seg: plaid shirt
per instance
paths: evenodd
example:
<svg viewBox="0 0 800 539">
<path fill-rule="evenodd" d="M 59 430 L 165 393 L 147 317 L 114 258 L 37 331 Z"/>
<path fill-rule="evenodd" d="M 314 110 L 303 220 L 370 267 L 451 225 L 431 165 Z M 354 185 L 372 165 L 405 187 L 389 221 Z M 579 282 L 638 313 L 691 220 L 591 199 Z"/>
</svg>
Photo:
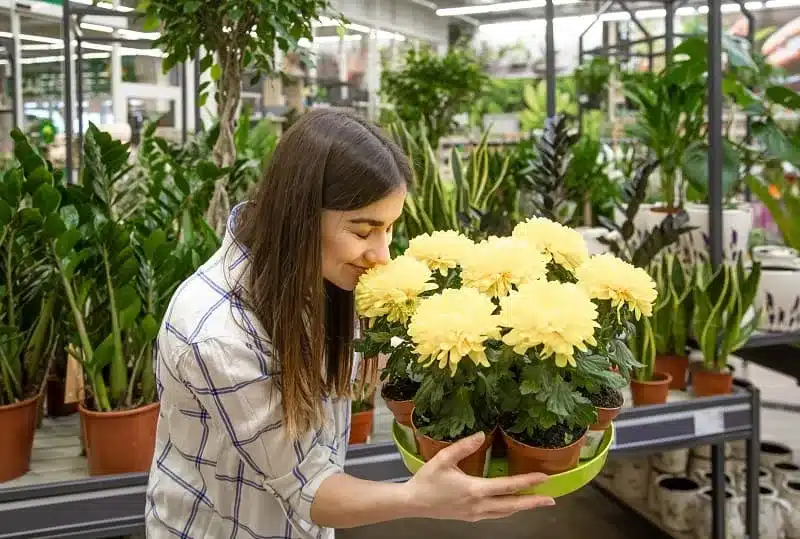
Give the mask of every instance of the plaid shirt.
<svg viewBox="0 0 800 539">
<path fill-rule="evenodd" d="M 177 537 L 189 539 L 257 538 L 272 539 L 332 539 L 334 530 L 313 525 L 309 512 L 317 490 L 324 479 L 343 470 L 349 432 L 350 404 L 348 399 L 325 400 L 326 426 L 295 441 L 288 440 L 284 429 L 278 366 L 273 359 L 268 338 L 254 315 L 243 306 L 233 291 L 239 291 L 249 264 L 248 252 L 232 236 L 238 208 L 234 208 L 221 249 L 177 290 L 166 313 L 156 345 L 155 364 L 161 407 L 154 458 L 148 484 L 146 512 L 147 538 L 156 539 Z"/>
</svg>

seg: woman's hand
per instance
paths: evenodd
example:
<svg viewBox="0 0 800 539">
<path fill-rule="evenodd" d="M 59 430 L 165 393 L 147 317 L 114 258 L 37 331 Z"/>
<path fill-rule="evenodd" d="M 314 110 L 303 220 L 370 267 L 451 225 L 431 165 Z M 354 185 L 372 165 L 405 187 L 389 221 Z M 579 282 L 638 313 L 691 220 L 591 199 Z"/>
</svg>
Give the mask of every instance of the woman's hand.
<svg viewBox="0 0 800 539">
<path fill-rule="evenodd" d="M 517 512 L 556 504 L 552 498 L 532 495 L 518 495 L 520 491 L 546 481 L 549 477 L 544 474 L 532 474 L 486 479 L 467 475 L 458 468 L 458 463 L 478 450 L 484 440 L 484 433 L 479 433 L 459 441 L 441 451 L 429 461 L 405 484 L 408 503 L 413 505 L 420 517 L 474 522 L 479 520 L 504 518 Z"/>
</svg>

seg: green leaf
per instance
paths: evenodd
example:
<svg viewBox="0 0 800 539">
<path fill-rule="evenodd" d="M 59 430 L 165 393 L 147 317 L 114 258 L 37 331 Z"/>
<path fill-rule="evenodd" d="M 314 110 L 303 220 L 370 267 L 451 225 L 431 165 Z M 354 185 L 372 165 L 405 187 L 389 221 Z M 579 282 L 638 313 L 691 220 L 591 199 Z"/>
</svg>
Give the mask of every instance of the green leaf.
<svg viewBox="0 0 800 539">
<path fill-rule="evenodd" d="M 766 122 L 754 122 L 752 130 L 754 138 L 763 146 L 765 150 L 771 157 L 785 161 L 797 166 L 800 165 L 800 149 L 794 143 L 774 121 Z"/>
<path fill-rule="evenodd" d="M 64 258 L 70 253 L 81 238 L 81 233 L 76 229 L 68 229 L 57 239 L 55 248 L 58 258 Z"/>
<path fill-rule="evenodd" d="M 154 340 L 158 334 L 159 330 L 159 326 L 155 319 L 151 314 L 147 314 L 142 320 L 140 324 L 141 329 L 143 334 L 143 340 L 148 342 Z"/>
<path fill-rule="evenodd" d="M 800 94 L 799 94 L 787 86 L 774 85 L 767 88 L 765 92 L 766 97 L 773 102 L 789 109 L 796 110 L 800 107 Z"/>
<path fill-rule="evenodd" d="M 6 201 L 0 199 L 0 226 L 4 226 L 10 223 L 13 217 L 12 209 Z"/>
<path fill-rule="evenodd" d="M 705 197 L 708 197 L 708 156 L 709 150 L 707 144 L 703 141 L 696 141 L 688 147 L 683 157 L 682 168 L 688 182 L 694 189 Z M 726 138 L 723 142 L 723 169 L 722 180 L 723 196 L 725 200 L 731 195 L 733 188 L 739 180 L 740 160 L 739 152 Z"/>
<path fill-rule="evenodd" d="M 93 356 L 94 365 L 92 365 L 94 370 L 99 370 L 104 368 L 111 363 L 114 353 L 115 346 L 114 345 L 113 335 L 109 334 L 95 350 Z"/>
<path fill-rule="evenodd" d="M 142 30 L 145 32 L 154 32 L 160 30 L 161 22 L 157 16 L 152 14 L 148 14 L 144 19 L 142 26 Z"/>
<path fill-rule="evenodd" d="M 42 230 L 46 237 L 50 239 L 56 239 L 65 232 L 66 226 L 58 213 L 51 213 L 46 218 Z"/>
<path fill-rule="evenodd" d="M 22 223 L 26 224 L 39 225 L 43 223 L 43 217 L 41 211 L 37 208 L 24 208 L 19 211 L 19 215 Z"/>
<path fill-rule="evenodd" d="M 210 77 L 211 75 L 212 80 L 216 82 L 220 80 L 222 75 L 222 70 L 220 65 L 218 64 L 214 64 L 211 68 Z"/>
<path fill-rule="evenodd" d="M 161 229 L 156 229 L 151 232 L 150 236 L 145 239 L 142 246 L 145 256 L 149 260 L 154 260 L 155 258 L 156 250 L 161 246 L 165 244 L 167 240 L 165 231 Z"/>
<path fill-rule="evenodd" d="M 47 184 L 42 184 L 36 191 L 33 197 L 33 205 L 40 210 L 42 214 L 46 215 L 56 211 L 61 203 L 61 196 L 58 190 L 52 186 Z"/>
</svg>

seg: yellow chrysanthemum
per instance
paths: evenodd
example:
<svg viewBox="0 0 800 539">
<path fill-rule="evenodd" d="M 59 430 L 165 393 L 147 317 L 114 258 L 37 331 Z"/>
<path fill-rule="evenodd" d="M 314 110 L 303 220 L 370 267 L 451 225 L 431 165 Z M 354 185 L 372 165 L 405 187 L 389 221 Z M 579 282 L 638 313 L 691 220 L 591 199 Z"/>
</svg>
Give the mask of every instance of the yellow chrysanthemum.
<svg viewBox="0 0 800 539">
<path fill-rule="evenodd" d="M 427 367 L 437 361 L 440 368 L 450 367 L 451 376 L 456 373 L 459 362 L 465 357 L 469 357 L 476 365 L 489 366 L 484 344 L 488 338 L 499 338 L 498 316 L 492 314 L 496 307 L 489 297 L 472 288 L 446 289 L 440 293 L 423 299 L 411 319 L 409 326 L 408 333 L 415 345 L 415 350 L 419 356 L 418 361 Z"/>
<path fill-rule="evenodd" d="M 518 224 L 513 231 L 512 236 L 528 241 L 545 254 L 546 258 L 551 259 L 569 271 L 573 271 L 589 258 L 588 248 L 585 241 L 579 232 L 556 222 L 543 218 L 534 217 L 526 221 Z"/>
<path fill-rule="evenodd" d="M 531 348 L 542 346 L 541 356 L 543 359 L 554 355 L 556 366 L 577 365 L 574 356 L 576 350 L 586 351 L 588 346 L 597 345 L 594 335 L 595 329 L 599 326 L 596 320 L 598 315 L 597 308 L 583 289 L 572 283 L 562 283 L 555 281 L 538 280 L 521 285 L 518 290 L 501 299 L 501 326 L 509 328 L 509 332 L 503 336 L 503 342 L 512 347 L 517 354 L 524 354 Z"/>
<path fill-rule="evenodd" d="M 517 238 L 493 236 L 477 245 L 461 262 L 462 271 L 461 275 L 463 286 L 476 288 L 480 291 L 494 297 L 505 297 L 511 290 L 513 285 L 518 285 L 546 276 L 547 259 L 528 242 Z"/>
<path fill-rule="evenodd" d="M 436 288 L 436 284 L 430 281 L 433 274 L 426 264 L 408 256 L 400 256 L 387 264 L 374 267 L 361 276 L 355 290 L 356 308 L 361 315 L 368 318 L 386 316 L 388 321 L 406 323 L 416 308 L 421 294 L 425 292 Z"/>
<path fill-rule="evenodd" d="M 455 231 L 448 230 L 446 231 L 436 231 L 431 234 L 422 234 L 411 239 L 405 254 L 426 263 L 432 271 L 437 271 L 443 275 L 447 275 L 449 269 L 456 268 L 475 245 L 474 242 L 465 236 Z"/>
<path fill-rule="evenodd" d="M 609 253 L 594 256 L 577 268 L 575 274 L 578 280 L 578 284 L 593 298 L 601 300 L 610 300 L 613 307 L 620 309 L 623 305 L 627 305 L 638 319 L 642 316 L 652 316 L 652 307 L 657 297 L 656 283 L 644 269 L 636 267 L 610 254 Z"/>
</svg>

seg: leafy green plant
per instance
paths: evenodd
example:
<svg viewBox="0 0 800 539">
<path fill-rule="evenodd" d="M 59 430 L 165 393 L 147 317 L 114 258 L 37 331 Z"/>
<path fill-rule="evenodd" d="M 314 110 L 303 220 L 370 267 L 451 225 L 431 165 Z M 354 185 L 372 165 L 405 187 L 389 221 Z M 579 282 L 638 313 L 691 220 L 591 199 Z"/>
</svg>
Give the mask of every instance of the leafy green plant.
<svg viewBox="0 0 800 539">
<path fill-rule="evenodd" d="M 542 135 L 536 142 L 534 158 L 527 171 L 530 185 L 535 194 L 533 202 L 535 211 L 538 215 L 563 224 L 569 223 L 575 210 L 575 204 L 571 199 L 566 184 L 571 157 L 571 150 L 579 139 L 577 131 L 571 130 L 567 117 L 562 114 L 546 119 Z"/>
<path fill-rule="evenodd" d="M 644 316 L 634 323 L 635 329 L 627 341 L 632 352 L 639 360 L 641 367 L 637 368 L 633 371 L 636 380 L 645 382 L 653 380 L 655 371 L 656 352 L 656 340 L 657 338 L 652 321 Z"/>
<path fill-rule="evenodd" d="M 31 397 L 38 393 L 46 377 L 55 339 L 57 294 L 53 287 L 52 271 L 42 262 L 43 250 L 35 235 L 42 222 L 42 217 L 59 204 L 59 196 L 54 186 L 56 179 L 49 168 L 26 175 L 24 170 L 32 168 L 31 159 L 25 159 L 25 155 L 17 154 L 21 164 L 7 170 L 0 176 L 0 405 L 8 405 Z M 19 130 L 15 130 L 12 136 L 23 136 Z"/>
<path fill-rule="evenodd" d="M 591 59 L 591 61 L 576 68 L 575 72 L 576 86 L 583 102 L 585 100 L 587 106 L 592 109 L 599 108 L 605 92 L 607 92 L 608 84 L 613 71 L 613 67 L 608 58 L 597 56 Z"/>
<path fill-rule="evenodd" d="M 195 57 L 200 50 L 205 52 L 199 63 L 201 72 L 209 71 L 216 88 L 215 95 L 219 112 L 219 135 L 213 148 L 213 159 L 219 168 L 231 167 L 236 159 L 235 124 L 241 97 L 243 72 L 254 71 L 258 76 L 278 72 L 280 68 L 275 62 L 278 50 L 288 53 L 300 51 L 299 43 L 301 39 L 313 39 L 312 22 L 330 8 L 328 0 L 272 0 L 255 2 L 251 0 L 184 0 L 177 2 L 169 0 L 140 0 L 139 10 L 146 15 L 145 29 L 160 30 L 160 36 L 153 44 L 167 53 L 162 65 L 165 72 L 179 64 Z M 222 211 L 210 216 L 212 229 L 220 230 L 219 215 L 227 216 L 229 209 L 224 177 L 219 180 L 213 201 L 222 206 Z M 199 88 L 198 106 L 202 107 L 207 99 L 208 83 Z"/>
<path fill-rule="evenodd" d="M 657 285 L 658 299 L 653 308 L 652 323 L 655 342 L 655 353 L 659 355 L 681 357 L 686 355 L 687 346 L 692 319 L 693 307 L 693 292 L 695 281 L 695 266 L 684 267 L 676 256 L 672 254 L 665 254 L 660 261 L 654 263 L 651 272 Z"/>
<path fill-rule="evenodd" d="M 800 198 L 800 186 L 794 181 L 787 179 L 781 167 L 779 168 L 766 168 L 763 180 L 750 175 L 746 180 L 747 185 L 760 201 L 767 207 L 781 234 L 786 245 L 800 251 Z"/>
<path fill-rule="evenodd" d="M 424 126 L 423 133 L 433 148 L 438 148 L 439 140 L 453 129 L 455 116 L 469 108 L 483 91 L 488 79 L 473 53 L 465 47 L 451 47 L 446 55 L 440 56 L 432 48 L 424 47 L 419 50 L 408 48 L 402 67 L 395 70 L 384 70 L 381 79 L 381 90 L 387 102 L 394 105 L 397 117 L 415 130 L 421 121 Z"/>
<path fill-rule="evenodd" d="M 415 139 L 402 122 L 392 124 L 389 129 L 392 136 L 410 158 L 414 173 L 414 188 L 407 198 L 400 228 L 407 238 L 439 230 L 456 230 L 475 238 L 484 235 L 490 201 L 504 180 L 508 164 L 508 158 L 495 170 L 496 176 L 490 178 L 491 155 L 487 143 L 488 132 L 484 133 L 480 142 L 465 160 L 460 151 L 454 147 L 451 154 L 450 163 L 453 181 L 445 180 L 439 169 L 439 159 L 425 136 Z"/>
<path fill-rule="evenodd" d="M 638 267 L 647 268 L 664 249 L 676 243 L 682 235 L 695 229 L 686 225 L 689 219 L 688 214 L 683 210 L 669 214 L 657 226 L 638 237 L 634 221 L 647 195 L 649 177 L 658 165 L 654 160 L 640 166 L 630 181 L 623 186 L 621 199 L 617 202 L 617 206 L 624 216 L 624 221 L 620 226 L 614 220 L 604 216 L 599 217 L 601 224 L 608 230 L 617 233 L 615 238 L 600 238 L 600 242 L 608 246 L 613 254 L 629 262 Z"/>
<path fill-rule="evenodd" d="M 707 370 L 724 371 L 727 367 L 728 357 L 744 345 L 757 327 L 760 319 L 760 312 L 756 312 L 750 320 L 744 323 L 745 315 L 753 304 L 761 273 L 760 263 L 754 263 L 748 272 L 740 258 L 736 264 L 722 264 L 715 271 L 710 264 L 702 264 L 698 269 L 694 289 L 694 307 L 692 323 L 693 333 L 698 342 L 703 355 L 704 366 Z"/>
</svg>

